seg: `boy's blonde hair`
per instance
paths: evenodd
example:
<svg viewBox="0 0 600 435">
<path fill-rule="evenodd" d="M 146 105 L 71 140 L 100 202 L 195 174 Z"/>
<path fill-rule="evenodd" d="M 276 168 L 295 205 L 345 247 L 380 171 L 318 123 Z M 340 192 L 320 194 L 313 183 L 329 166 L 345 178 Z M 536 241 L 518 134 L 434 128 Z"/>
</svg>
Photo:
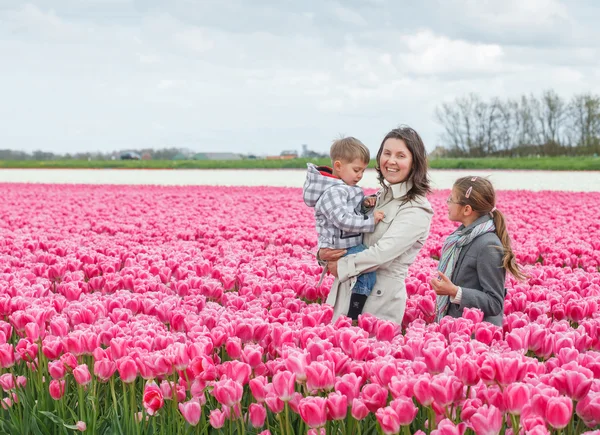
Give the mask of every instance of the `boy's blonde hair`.
<svg viewBox="0 0 600 435">
<path fill-rule="evenodd" d="M 360 159 L 364 163 L 368 164 L 370 160 L 370 153 L 368 148 L 359 140 L 353 137 L 344 137 L 334 141 L 330 149 L 330 155 L 332 163 L 338 160 L 346 163 L 350 163 L 356 159 Z"/>
</svg>

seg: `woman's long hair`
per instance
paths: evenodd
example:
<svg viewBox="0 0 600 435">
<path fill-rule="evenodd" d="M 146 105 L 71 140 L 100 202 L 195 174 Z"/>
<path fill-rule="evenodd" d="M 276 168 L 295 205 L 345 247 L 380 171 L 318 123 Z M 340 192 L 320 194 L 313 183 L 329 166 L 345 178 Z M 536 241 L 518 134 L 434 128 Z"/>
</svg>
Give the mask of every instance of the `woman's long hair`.
<svg viewBox="0 0 600 435">
<path fill-rule="evenodd" d="M 481 216 L 485 214 L 490 214 L 493 218 L 496 233 L 500 240 L 504 250 L 503 263 L 503 267 L 511 273 L 517 279 L 522 280 L 526 278 L 516 261 L 511 245 L 510 237 L 506 227 L 505 217 L 495 206 L 496 202 L 495 191 L 490 181 L 487 178 L 468 176 L 460 178 L 454 183 L 454 187 L 459 199 L 461 205 L 469 205 L 475 213 Z"/>
<path fill-rule="evenodd" d="M 383 175 L 381 171 L 380 160 L 385 142 L 389 139 L 398 139 L 403 141 L 410 152 L 412 156 L 412 167 L 407 179 L 412 180 L 413 186 L 407 193 L 404 199 L 408 202 L 414 199 L 418 196 L 425 196 L 431 192 L 430 182 L 427 170 L 428 166 L 426 152 L 424 144 L 418 133 L 413 129 L 407 126 L 401 126 L 390 131 L 384 138 L 377 153 L 376 164 L 376 169 L 380 185 L 386 190 L 390 187 L 385 184 Z"/>
</svg>

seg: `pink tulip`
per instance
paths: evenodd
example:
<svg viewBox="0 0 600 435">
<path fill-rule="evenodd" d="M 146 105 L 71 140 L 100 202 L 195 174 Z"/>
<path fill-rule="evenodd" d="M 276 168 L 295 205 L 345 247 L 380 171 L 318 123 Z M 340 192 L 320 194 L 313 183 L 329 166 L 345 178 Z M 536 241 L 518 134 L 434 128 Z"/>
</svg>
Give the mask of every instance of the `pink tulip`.
<svg viewBox="0 0 600 435">
<path fill-rule="evenodd" d="M 87 426 L 85 422 L 83 421 L 78 421 L 75 426 L 76 426 L 76 430 L 83 432 L 87 429 Z"/>
<path fill-rule="evenodd" d="M 336 379 L 335 384 L 335 391 L 346 396 L 348 403 L 352 403 L 355 398 L 359 396 L 363 380 L 362 378 L 358 376 L 354 373 L 347 373 Z"/>
<path fill-rule="evenodd" d="M 413 388 L 415 396 L 419 402 L 424 406 L 429 406 L 433 402 L 434 398 L 432 394 L 431 385 L 432 376 L 427 373 L 419 377 L 415 383 Z"/>
<path fill-rule="evenodd" d="M 12 367 L 15 363 L 15 357 L 13 345 L 8 343 L 3 343 L 5 344 L 0 344 L 0 368 L 8 368 Z"/>
<path fill-rule="evenodd" d="M 600 394 L 598 393 L 588 395 L 582 400 L 577 403 L 576 408 L 576 413 L 588 426 L 592 427 L 600 422 Z"/>
<path fill-rule="evenodd" d="M 330 393 L 326 399 L 328 420 L 342 420 L 346 417 L 348 409 L 348 402 L 346 396 L 342 395 L 338 393 Z"/>
<path fill-rule="evenodd" d="M 86 364 L 82 364 L 77 366 L 77 367 L 73 369 L 73 375 L 75 380 L 79 385 L 84 386 L 88 385 L 92 381 L 91 375 L 88 368 Z"/>
<path fill-rule="evenodd" d="M 478 371 L 479 367 L 477 363 L 471 355 L 465 355 L 459 359 L 456 364 L 455 374 L 463 384 L 467 386 L 471 386 L 476 385 L 479 381 L 479 375 Z"/>
<path fill-rule="evenodd" d="M 252 372 L 252 368 L 246 363 L 239 361 L 228 361 L 220 365 L 219 370 L 223 376 L 245 385 L 249 382 L 250 376 Z"/>
<path fill-rule="evenodd" d="M 76 357 L 71 353 L 67 352 L 62 355 L 61 354 L 60 360 L 64 365 L 66 367 L 71 369 L 75 369 L 78 365 L 78 362 Z"/>
<path fill-rule="evenodd" d="M 51 359 L 58 359 L 63 350 L 62 340 L 56 337 L 46 337 L 43 342 L 42 347 L 42 352 L 46 358 Z"/>
<path fill-rule="evenodd" d="M 400 326 L 394 322 L 388 321 L 384 321 L 380 320 L 377 325 L 376 330 L 376 336 L 378 340 L 385 341 L 392 341 L 397 334 L 400 330 Z"/>
<path fill-rule="evenodd" d="M 284 402 L 278 398 L 275 394 L 271 393 L 266 396 L 265 401 L 266 404 L 270 411 L 275 414 L 282 412 L 285 406 L 285 402 Z"/>
<path fill-rule="evenodd" d="M 13 374 L 11 373 L 6 373 L 0 376 L 0 387 L 6 392 L 7 392 L 15 388 L 15 379 Z"/>
<path fill-rule="evenodd" d="M 418 412 L 418 408 L 414 404 L 413 400 L 408 397 L 399 397 L 390 402 L 390 407 L 395 411 L 399 418 L 399 424 L 402 426 L 406 426 L 412 423 L 416 416 Z"/>
<path fill-rule="evenodd" d="M 286 371 L 282 371 L 277 373 L 273 376 L 273 389 L 275 393 L 281 400 L 285 402 L 290 400 L 292 396 L 295 391 L 295 376 L 292 372 Z"/>
<path fill-rule="evenodd" d="M 438 424 L 437 428 L 431 431 L 431 435 L 462 435 L 466 432 L 467 426 L 464 422 L 455 425 L 452 421 L 447 419 L 442 419 Z M 479 435 L 479 432 L 476 433 Z"/>
<path fill-rule="evenodd" d="M 253 369 L 260 365 L 262 363 L 263 353 L 263 348 L 259 345 L 247 344 L 244 348 L 241 354 L 242 361 L 246 363 Z"/>
<path fill-rule="evenodd" d="M 362 400 L 357 398 L 352 402 L 351 413 L 353 417 L 354 418 L 359 421 L 363 420 L 369 414 L 369 410 L 366 405 Z"/>
<path fill-rule="evenodd" d="M 432 342 L 426 346 L 422 349 L 424 360 L 431 374 L 440 373 L 444 370 L 447 365 L 447 360 L 449 353 L 448 349 L 444 345 L 443 343 L 437 342 Z"/>
<path fill-rule="evenodd" d="M 376 417 L 380 427 L 381 427 L 383 433 L 387 435 L 398 434 L 400 430 L 400 424 L 398 415 L 391 406 L 386 406 L 388 407 L 378 409 L 376 413 Z"/>
<path fill-rule="evenodd" d="M 241 357 L 242 349 L 241 345 L 241 341 L 239 338 L 235 337 L 231 337 L 227 339 L 227 340 L 225 348 L 227 353 L 231 359 L 238 359 Z"/>
<path fill-rule="evenodd" d="M 503 416 L 499 409 L 493 406 L 484 405 L 471 417 L 470 422 L 475 432 L 479 435 L 495 435 L 499 434 L 502 428 L 503 420 Z"/>
<path fill-rule="evenodd" d="M 143 405 L 149 415 L 154 415 L 159 409 L 163 407 L 164 403 L 163 395 L 161 389 L 154 383 L 150 383 L 145 386 L 144 390 L 143 399 Z"/>
<path fill-rule="evenodd" d="M 127 383 L 133 383 L 137 376 L 137 366 L 134 360 L 130 357 L 122 357 L 117 363 L 117 369 L 122 382 Z"/>
<path fill-rule="evenodd" d="M 210 413 L 209 420 L 211 426 L 216 429 L 219 429 L 223 427 L 225 423 L 225 415 L 221 410 L 217 409 L 213 409 Z"/>
<path fill-rule="evenodd" d="M 24 376 L 17 376 L 16 381 L 16 383 L 17 387 L 21 388 L 25 388 L 27 384 L 27 378 Z"/>
<path fill-rule="evenodd" d="M 309 391 L 330 390 L 335 386 L 334 373 L 330 365 L 319 362 L 314 362 L 306 367 L 306 386 Z"/>
<path fill-rule="evenodd" d="M 378 409 L 383 407 L 387 404 L 388 392 L 385 388 L 377 384 L 368 384 L 363 387 L 361 393 L 361 398 L 364 403 L 370 412 L 375 413 Z"/>
<path fill-rule="evenodd" d="M 179 410 L 187 422 L 192 426 L 196 426 L 199 422 L 201 415 L 201 404 L 197 399 L 193 399 L 186 402 L 180 403 L 178 405 Z"/>
<path fill-rule="evenodd" d="M 264 402 L 268 392 L 267 389 L 267 383 L 268 385 L 267 379 L 263 376 L 259 376 L 249 380 L 249 386 L 250 390 L 256 401 L 260 403 Z"/>
<path fill-rule="evenodd" d="M 553 372 L 550 384 L 558 390 L 560 394 L 564 394 L 570 397 L 575 401 L 579 401 L 586 397 L 592 386 L 592 379 L 590 379 L 593 375 L 590 371 L 587 376 L 583 373 L 571 370 L 559 370 Z"/>
<path fill-rule="evenodd" d="M 507 386 L 503 392 L 506 409 L 510 414 L 517 415 L 521 415 L 525 406 L 530 402 L 531 394 L 531 389 L 527 384 L 521 383 L 514 383 Z"/>
<path fill-rule="evenodd" d="M 442 373 L 433 377 L 430 385 L 432 397 L 440 406 L 444 407 L 449 405 L 458 400 L 462 395 L 463 385 L 456 376 L 448 375 Z"/>
<path fill-rule="evenodd" d="M 213 391 L 213 395 L 218 402 L 225 406 L 231 407 L 235 405 L 240 402 L 242 398 L 243 388 L 241 384 L 231 379 L 226 378 L 222 380 L 215 383 Z"/>
<path fill-rule="evenodd" d="M 558 430 L 565 428 L 571 419 L 573 411 L 573 403 L 570 398 L 563 396 L 553 397 L 548 400 L 545 417 L 549 425 Z"/>
<path fill-rule="evenodd" d="M 248 409 L 249 420 L 253 428 L 259 428 L 263 426 L 265 422 L 266 418 L 266 411 L 265 407 L 261 404 L 255 403 L 251 403 Z"/>
<path fill-rule="evenodd" d="M 65 392 L 65 381 L 63 380 L 51 380 L 49 384 L 49 391 L 50 395 L 54 400 L 58 400 L 62 398 Z"/>
<path fill-rule="evenodd" d="M 305 397 L 300 401 L 299 406 L 300 416 L 310 428 L 318 428 L 324 426 L 327 420 L 326 399 L 319 397 Z"/>
<path fill-rule="evenodd" d="M 102 359 L 96 360 L 94 364 L 94 373 L 100 380 L 104 381 L 108 381 L 113 375 L 116 371 L 117 367 L 116 363 L 106 358 Z"/>
<path fill-rule="evenodd" d="M 285 364 L 286 368 L 294 373 L 298 382 L 302 382 L 306 381 L 306 368 L 308 364 L 308 356 L 305 352 L 295 351 L 293 352 L 289 352 L 285 359 Z"/>
</svg>

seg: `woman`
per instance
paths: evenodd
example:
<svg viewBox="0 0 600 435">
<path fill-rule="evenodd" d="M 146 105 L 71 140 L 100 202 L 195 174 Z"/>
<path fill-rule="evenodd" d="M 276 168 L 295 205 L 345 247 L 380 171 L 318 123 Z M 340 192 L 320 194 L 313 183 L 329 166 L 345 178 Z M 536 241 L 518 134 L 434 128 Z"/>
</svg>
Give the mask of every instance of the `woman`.
<svg viewBox="0 0 600 435">
<path fill-rule="evenodd" d="M 524 277 L 515 259 L 503 214 L 496 208 L 495 190 L 489 180 L 479 177 L 464 177 L 457 180 L 447 201 L 449 220 L 463 224 L 447 238 L 444 244 L 438 269 L 438 277 L 429 281 L 437 295 L 436 308 L 436 320 L 439 321 L 444 315 L 461 318 L 464 308 L 479 308 L 484 314 L 483 320 L 502 327 L 504 303 L 506 293 L 504 285 L 507 270 L 520 280 Z"/>
<path fill-rule="evenodd" d="M 376 282 L 372 292 L 367 298 L 363 310 L 382 319 L 393 321 L 400 325 L 404 315 L 407 296 L 404 282 L 409 268 L 428 237 L 433 211 L 425 195 L 431 191 L 427 171 L 426 151 L 422 140 L 416 131 L 406 126 L 390 131 L 381 143 L 377 156 L 376 168 L 382 189 L 378 192 L 375 208 L 385 213 L 384 219 L 377 224 L 374 232 L 365 234 L 363 241 L 368 249 L 355 255 L 351 255 L 341 258 L 346 250 L 319 249 L 318 255 L 319 259 L 328 261 L 328 269 L 336 277 L 326 302 L 334 306 L 334 320 L 347 313 L 351 295 L 351 289 L 358 275 L 366 271 L 376 271 Z"/>
</svg>

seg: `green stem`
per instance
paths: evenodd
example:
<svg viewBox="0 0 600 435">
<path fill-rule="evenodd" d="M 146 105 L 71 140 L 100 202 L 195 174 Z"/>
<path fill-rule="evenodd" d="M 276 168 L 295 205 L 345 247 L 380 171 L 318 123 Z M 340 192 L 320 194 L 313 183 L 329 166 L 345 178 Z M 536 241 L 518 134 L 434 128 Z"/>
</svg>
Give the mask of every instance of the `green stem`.
<svg viewBox="0 0 600 435">
<path fill-rule="evenodd" d="M 278 413 L 277 415 L 277 419 L 278 419 L 281 431 L 281 435 L 286 435 L 286 431 L 281 417 L 281 413 Z"/>
<path fill-rule="evenodd" d="M 79 414 L 81 421 L 83 421 L 87 423 L 86 420 L 85 405 L 84 401 L 83 386 L 79 386 L 77 387 L 78 391 L 79 403 L 78 402 L 79 410 Z"/>
<path fill-rule="evenodd" d="M 122 434 L 123 432 L 122 428 L 120 426 L 120 421 L 118 413 L 118 407 L 117 402 L 114 385 L 114 379 L 112 376 L 110 379 L 110 386 L 111 394 L 113 401 L 114 415 L 117 426 L 119 430 L 119 433 Z"/>
<path fill-rule="evenodd" d="M 293 434 L 292 433 L 289 417 L 289 406 L 288 402 L 285 402 L 285 412 L 286 426 L 286 430 L 288 434 L 289 435 Z"/>
<path fill-rule="evenodd" d="M 125 427 L 125 431 L 126 435 L 131 433 L 130 428 L 130 417 L 125 414 L 128 413 L 128 404 L 126 384 L 122 381 L 123 397 L 124 404 L 123 409 L 123 419 Z"/>
</svg>

